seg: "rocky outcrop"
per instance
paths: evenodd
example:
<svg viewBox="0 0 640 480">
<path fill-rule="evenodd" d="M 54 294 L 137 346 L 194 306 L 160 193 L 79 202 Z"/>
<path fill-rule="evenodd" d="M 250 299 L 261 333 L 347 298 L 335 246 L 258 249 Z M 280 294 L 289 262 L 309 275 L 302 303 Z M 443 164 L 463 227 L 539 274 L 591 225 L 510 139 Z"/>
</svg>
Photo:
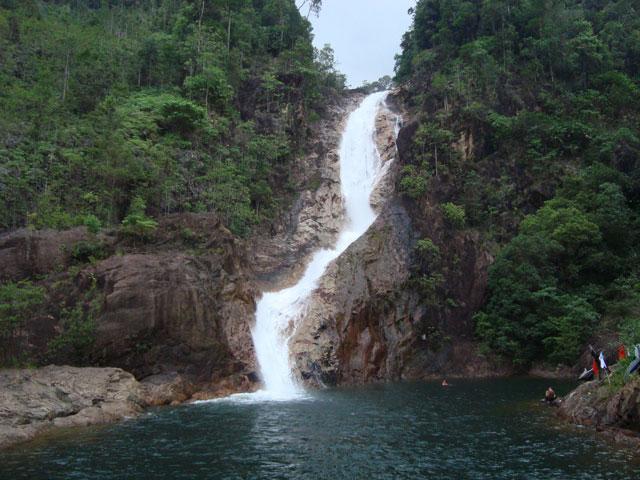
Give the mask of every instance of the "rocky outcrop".
<svg viewBox="0 0 640 480">
<path fill-rule="evenodd" d="M 421 293 L 411 286 L 412 268 L 416 238 L 409 215 L 398 200 L 386 205 L 382 213 L 366 234 L 349 247 L 329 268 L 311 298 L 309 307 L 290 342 L 293 363 L 298 377 L 308 385 L 356 384 L 387 380 L 409 380 L 433 378 L 437 376 L 486 377 L 508 374 L 510 369 L 489 361 L 479 353 L 473 340 L 471 315 L 483 299 L 474 298 L 478 277 L 461 273 L 451 277 L 458 283 L 452 283 L 451 292 L 461 304 L 429 307 Z M 462 267 L 475 274 L 486 269 L 487 258 L 477 256 L 473 244 L 460 240 L 458 244 Z"/>
<path fill-rule="evenodd" d="M 104 298 L 96 322 L 96 336 L 94 362 L 121 367 L 141 378 L 153 375 L 175 372 L 188 376 L 191 382 L 206 385 L 228 376 L 251 373 L 255 368 L 251 331 L 255 292 L 248 276 L 244 249 L 213 215 L 182 215 L 165 219 L 158 234 L 159 241 L 166 249 L 158 247 L 145 252 L 113 256 L 82 272 L 77 283 L 82 284 L 82 278 L 94 279 Z M 185 230 L 193 247 L 190 252 L 175 247 L 173 234 L 185 236 Z"/>
<path fill-rule="evenodd" d="M 472 231 L 456 230 L 447 225 L 437 205 L 426 204 L 420 212 L 393 191 L 403 154 L 407 154 L 413 133 L 411 125 L 402 131 L 396 148 L 396 114 L 384 108 L 376 119 L 377 133 L 376 142 L 383 161 L 389 166 L 386 176 L 372 196 L 372 202 L 380 212 L 379 217 L 366 233 L 331 264 L 311 298 L 307 311 L 297 326 L 290 342 L 294 370 L 303 382 L 313 385 L 365 383 L 370 381 L 431 378 L 435 376 L 493 376 L 510 373 L 508 368 L 486 359 L 479 353 L 473 337 L 473 315 L 483 302 L 487 283 L 487 270 L 493 259 L 484 249 L 479 235 Z M 438 261 L 427 267 L 421 265 L 415 249 L 418 239 L 430 239 L 438 250 Z"/>
<path fill-rule="evenodd" d="M 0 283 L 11 281 L 17 281 L 40 275 L 45 275 L 57 270 L 64 270 L 71 264 L 73 247 L 80 242 L 88 239 L 89 235 L 85 228 L 76 228 L 62 232 L 50 230 L 35 231 L 28 229 L 22 229 L 0 236 Z"/>
<path fill-rule="evenodd" d="M 614 429 L 615 432 L 635 437 L 640 444 L 640 378 L 636 375 L 622 387 L 611 386 L 608 382 L 592 381 L 581 385 L 563 399 L 559 410 L 561 415 L 573 423 L 592 426 L 599 430 L 608 429 Z"/>
<path fill-rule="evenodd" d="M 139 414 L 146 403 L 140 385 L 131 374 L 115 368 L 83 368 L 51 366 L 34 370 L 0 370 L 0 447 L 5 447 L 11 444 L 32 439 L 37 435 L 54 427 L 68 427 L 94 425 L 114 422 Z"/>
<path fill-rule="evenodd" d="M 290 281 L 303 271 L 305 258 L 318 248 L 331 246 L 335 241 L 343 220 L 343 210 L 340 186 L 340 161 L 339 154 L 341 138 L 348 115 L 357 107 L 364 96 L 356 94 L 346 97 L 340 104 L 330 106 L 330 115 L 318 123 L 308 154 L 302 157 L 296 164 L 296 169 L 291 175 L 292 182 L 303 186 L 288 215 L 280 219 L 269 236 L 258 236 L 250 241 L 253 245 L 251 262 L 257 278 L 270 288 L 274 288 Z"/>
<path fill-rule="evenodd" d="M 411 243 L 410 222 L 404 210 L 397 205 L 385 211 L 366 234 L 350 246 L 328 269 L 310 300 L 309 308 L 290 342 L 290 347 L 298 374 L 305 382 L 315 384 L 357 383 L 396 376 L 404 367 L 400 352 L 406 344 L 411 342 L 411 332 L 400 323 L 393 322 L 395 307 L 392 301 L 392 295 L 400 285 L 406 281 L 408 274 L 409 247 Z M 376 306 L 386 309 L 389 314 L 386 319 L 377 315 Z"/>
<path fill-rule="evenodd" d="M 4 237 L 0 247 L 0 257 L 14 281 L 37 272 L 50 275 L 37 283 L 46 289 L 46 302 L 37 318 L 27 319 L 13 342 L 24 356 L 47 362 L 120 367 L 141 378 L 177 372 L 198 388 L 209 389 L 210 385 L 229 377 L 254 378 L 255 363 L 250 330 L 253 320 L 255 290 L 247 266 L 246 247 L 226 229 L 214 214 L 181 214 L 163 217 L 151 242 L 137 244 L 117 237 L 91 236 L 83 229 L 58 232 L 18 232 Z M 84 331 L 84 340 L 93 342 L 80 359 L 74 348 L 53 352 L 49 348 L 50 342 L 65 330 L 64 323 L 70 309 L 82 312 L 91 311 L 92 332 Z M 80 241 L 102 245 L 111 241 L 110 249 L 119 253 L 91 263 L 81 263 L 67 256 Z M 65 270 L 73 260 L 75 269 Z"/>
<path fill-rule="evenodd" d="M 254 363 L 250 329 L 254 305 L 252 292 L 242 280 L 242 273 L 226 270 L 216 254 L 199 257 L 178 253 L 160 254 L 135 254 L 112 257 L 100 263 L 91 271 L 104 293 L 104 302 L 100 314 L 96 320 L 96 360 L 102 363 L 121 366 L 141 376 L 177 370 L 206 377 L 221 367 L 234 369 L 232 363 L 240 363 L 242 368 L 253 368 Z"/>
<path fill-rule="evenodd" d="M 397 170 L 394 165 L 398 155 L 396 140 L 402 121 L 402 117 L 396 106 L 390 106 L 388 102 L 381 109 L 376 118 L 376 146 L 379 154 L 382 167 L 379 178 L 371 196 L 371 205 L 376 209 L 381 209 L 387 200 L 393 197 L 397 178 Z"/>
</svg>

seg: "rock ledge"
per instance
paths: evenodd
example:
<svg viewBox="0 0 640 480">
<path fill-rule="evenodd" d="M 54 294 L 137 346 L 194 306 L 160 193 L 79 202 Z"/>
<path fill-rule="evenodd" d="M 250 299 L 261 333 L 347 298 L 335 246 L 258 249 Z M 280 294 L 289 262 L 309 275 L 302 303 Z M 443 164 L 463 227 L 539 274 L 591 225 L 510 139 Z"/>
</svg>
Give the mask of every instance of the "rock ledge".
<svg viewBox="0 0 640 480">
<path fill-rule="evenodd" d="M 596 430 L 610 434 L 616 439 L 634 443 L 640 446 L 640 377 L 637 376 L 618 390 L 605 382 L 593 381 L 581 385 L 570 393 L 563 399 L 559 411 L 560 416 L 569 421 L 576 424 L 595 427 Z"/>
<path fill-rule="evenodd" d="M 115 422 L 138 415 L 146 404 L 141 386 L 132 375 L 118 368 L 82 368 L 63 366 L 49 366 L 38 369 L 0 370 L 0 448 L 32 439 L 37 435 L 55 427 L 66 427 L 96 425 Z"/>
</svg>

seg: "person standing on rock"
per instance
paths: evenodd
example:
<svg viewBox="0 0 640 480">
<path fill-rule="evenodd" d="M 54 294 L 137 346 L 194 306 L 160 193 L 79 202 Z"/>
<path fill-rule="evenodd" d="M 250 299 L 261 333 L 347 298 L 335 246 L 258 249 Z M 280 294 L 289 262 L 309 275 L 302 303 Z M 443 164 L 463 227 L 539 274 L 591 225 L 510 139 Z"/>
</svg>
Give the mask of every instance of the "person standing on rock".
<svg viewBox="0 0 640 480">
<path fill-rule="evenodd" d="M 606 363 L 603 350 L 601 351 L 599 355 L 600 370 L 601 374 L 605 372 L 605 375 L 610 375 L 610 371 Z"/>
<path fill-rule="evenodd" d="M 590 353 L 592 357 L 592 366 L 593 376 L 594 380 L 596 378 L 600 379 L 600 373 L 599 366 L 598 368 L 599 362 L 598 355 L 593 346 L 589 345 L 589 347 Z"/>
</svg>

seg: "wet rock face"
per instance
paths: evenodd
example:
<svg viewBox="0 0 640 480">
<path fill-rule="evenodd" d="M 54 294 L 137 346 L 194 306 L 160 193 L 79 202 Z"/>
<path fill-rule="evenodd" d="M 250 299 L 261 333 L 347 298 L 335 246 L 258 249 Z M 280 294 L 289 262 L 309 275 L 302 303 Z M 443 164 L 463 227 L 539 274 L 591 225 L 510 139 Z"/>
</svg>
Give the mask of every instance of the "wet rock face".
<svg viewBox="0 0 640 480">
<path fill-rule="evenodd" d="M 51 366 L 34 370 L 0 370 L 0 447 L 5 447 L 11 444 L 32 439 L 38 434 L 53 427 L 65 427 L 95 425 L 113 422 L 137 415 L 146 403 L 140 385 L 131 374 L 115 368 L 83 368 Z"/>
<path fill-rule="evenodd" d="M 385 174 L 372 195 L 372 204 L 381 214 L 367 232 L 330 265 L 310 299 L 308 310 L 298 324 L 290 344 L 295 371 L 303 382 L 314 385 L 345 383 L 361 383 L 377 379 L 398 377 L 405 366 L 405 347 L 412 343 L 413 331 L 405 322 L 396 321 L 403 314 L 395 303 L 398 287 L 404 284 L 408 278 L 413 237 L 410 219 L 398 201 L 389 202 L 393 189 L 395 173 L 392 167 L 396 156 L 395 133 L 397 115 L 383 107 L 376 119 L 376 142 Z"/>
<path fill-rule="evenodd" d="M 605 382 L 594 381 L 588 382 L 578 387 L 563 399 L 560 409 L 561 415 L 574 423 L 602 428 L 610 427 L 628 429 L 640 432 L 640 378 L 636 374 L 628 383 L 618 390 L 613 389 Z"/>
<path fill-rule="evenodd" d="M 329 266 L 310 302 L 307 312 L 299 321 L 290 345 L 294 370 L 300 380 L 309 385 L 366 383 L 370 381 L 430 378 L 434 376 L 491 376 L 509 373 L 508 368 L 490 363 L 478 353 L 473 338 L 473 315 L 482 304 L 487 284 L 487 270 L 493 259 L 483 248 L 479 236 L 473 232 L 456 231 L 446 225 L 437 206 L 429 203 L 417 206 L 409 203 L 393 192 L 398 172 L 402 165 L 402 155 L 409 151 L 415 127 L 411 122 L 401 130 L 396 144 L 396 115 L 384 108 L 376 119 L 377 132 L 376 143 L 383 162 L 389 166 L 385 181 L 381 182 L 372 197 L 372 203 L 381 214 L 366 233 Z M 437 288 L 437 298 L 429 299 L 415 285 L 416 241 L 428 237 L 438 247 L 443 260 L 437 271 L 442 277 L 442 285 Z"/>
<path fill-rule="evenodd" d="M 411 239 L 410 222 L 402 207 L 395 205 L 384 211 L 367 233 L 353 244 L 330 266 L 310 300 L 310 306 L 289 344 L 299 377 L 308 384 L 362 383 L 370 380 L 394 377 L 402 368 L 400 350 L 409 340 L 405 326 L 394 321 L 395 307 L 391 299 L 398 286 L 406 280 L 408 273 L 408 251 Z"/>
<path fill-rule="evenodd" d="M 338 104 L 329 106 L 330 114 L 327 119 L 319 122 L 308 154 L 300 159 L 291 175 L 293 183 L 306 186 L 298 196 L 288 216 L 278 220 L 276 230 L 268 237 L 261 236 L 252 239 L 251 265 L 258 279 L 271 286 L 286 284 L 291 278 L 301 273 L 305 258 L 319 248 L 332 246 L 335 241 L 343 220 L 343 210 L 340 186 L 340 161 L 339 154 L 341 137 L 349 114 L 356 108 L 364 96 L 352 95 L 345 98 Z"/>
</svg>

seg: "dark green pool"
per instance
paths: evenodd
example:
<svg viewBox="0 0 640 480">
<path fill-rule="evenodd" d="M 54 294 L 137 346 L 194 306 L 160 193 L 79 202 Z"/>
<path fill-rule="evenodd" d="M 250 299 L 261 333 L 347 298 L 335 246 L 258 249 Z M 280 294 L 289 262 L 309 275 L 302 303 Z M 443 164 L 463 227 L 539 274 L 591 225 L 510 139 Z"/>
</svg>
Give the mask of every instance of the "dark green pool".
<svg viewBox="0 0 640 480">
<path fill-rule="evenodd" d="M 437 384 L 395 384 L 319 392 L 308 400 L 289 403 L 252 403 L 220 402 L 151 411 L 140 419 L 105 428 L 86 430 L 82 429 L 0 453 L 0 479 L 136 479 L 159 478 L 182 479 L 508 479 L 640 479 L 640 458 L 631 450 L 611 445 L 588 430 L 565 426 L 554 419 L 551 410 L 537 403 L 549 382 L 563 394 L 571 385 L 529 379 L 484 381 L 459 381 L 446 390 Z"/>
</svg>

